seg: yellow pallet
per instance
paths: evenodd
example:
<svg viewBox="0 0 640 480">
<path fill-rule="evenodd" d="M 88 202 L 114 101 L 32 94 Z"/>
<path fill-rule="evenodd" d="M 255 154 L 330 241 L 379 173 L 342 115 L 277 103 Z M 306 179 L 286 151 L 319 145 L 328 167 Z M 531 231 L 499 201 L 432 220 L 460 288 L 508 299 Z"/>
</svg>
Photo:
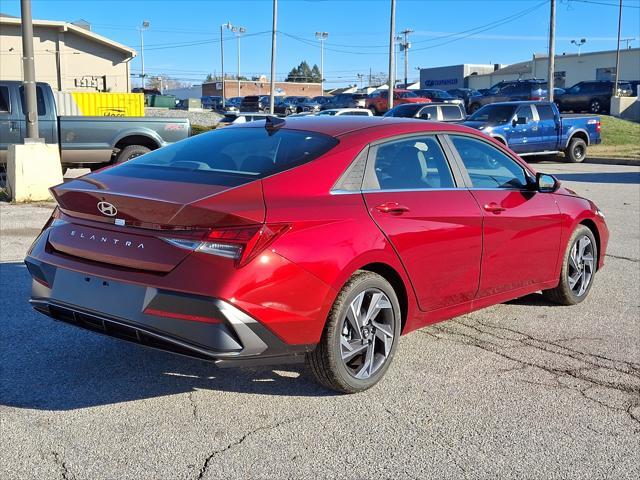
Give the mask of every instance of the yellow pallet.
<svg viewBox="0 0 640 480">
<path fill-rule="evenodd" d="M 91 92 L 72 92 L 72 96 L 77 104 L 82 115 L 87 116 L 114 116 L 119 117 L 144 116 L 144 95 L 141 93 L 113 93 Z"/>
</svg>

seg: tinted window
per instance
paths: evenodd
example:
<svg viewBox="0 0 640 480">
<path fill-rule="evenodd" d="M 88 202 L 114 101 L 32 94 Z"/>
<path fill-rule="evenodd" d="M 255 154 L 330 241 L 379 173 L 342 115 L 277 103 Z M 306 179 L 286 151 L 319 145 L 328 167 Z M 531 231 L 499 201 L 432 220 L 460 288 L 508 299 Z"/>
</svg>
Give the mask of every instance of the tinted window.
<svg viewBox="0 0 640 480">
<path fill-rule="evenodd" d="M 151 178 L 170 180 L 176 179 L 181 176 L 200 183 L 214 182 L 222 175 L 228 175 L 260 178 L 292 168 L 310 161 L 324 154 L 339 142 L 334 138 L 313 132 L 285 130 L 280 130 L 271 134 L 264 128 L 225 128 L 220 130 L 202 134 L 151 152 L 113 168 L 114 173 L 126 175 L 130 170 L 134 176 L 136 171 L 144 170 Z"/>
<path fill-rule="evenodd" d="M 459 107 L 450 105 L 444 105 L 440 107 L 442 112 L 443 120 L 448 121 L 462 120 L 464 117 Z"/>
<path fill-rule="evenodd" d="M 471 179 L 473 187 L 478 188 L 523 188 L 527 185 L 526 176 L 523 168 L 510 158 L 495 147 L 485 142 L 468 137 L 456 136 L 451 136 L 452 141 Z"/>
<path fill-rule="evenodd" d="M 2 86 L 0 86 L 0 113 L 6 113 L 10 112 L 10 107 L 9 92 L 8 87 Z"/>
<path fill-rule="evenodd" d="M 419 118 L 429 120 L 438 120 L 437 107 L 433 106 L 428 106 L 430 107 L 425 107 L 420 111 Z"/>
<path fill-rule="evenodd" d="M 549 105 L 536 105 L 536 108 L 538 112 L 541 121 L 550 120 L 554 120 L 555 118 L 554 112 L 551 106 Z"/>
<path fill-rule="evenodd" d="M 37 113 L 38 116 L 46 115 L 46 111 L 47 112 L 45 103 L 43 89 L 39 86 L 37 86 L 36 89 Z M 20 90 L 20 95 L 23 112 L 27 111 L 26 107 L 26 103 L 24 93 L 24 87 L 21 86 L 19 92 Z"/>
<path fill-rule="evenodd" d="M 533 120 L 533 115 L 532 110 L 530 105 L 526 105 L 519 108 L 517 112 L 517 117 L 520 118 L 526 118 L 528 122 L 529 121 Z"/>
<path fill-rule="evenodd" d="M 469 121 L 477 121 L 486 122 L 492 124 L 502 124 L 510 121 L 515 111 L 515 106 L 511 105 L 497 105 L 487 105 L 483 107 L 469 117 Z"/>
<path fill-rule="evenodd" d="M 384 117 L 414 117 L 419 109 L 421 108 L 419 104 L 404 104 L 395 107 L 390 110 L 386 113 L 385 113 Z"/>
<path fill-rule="evenodd" d="M 451 188 L 455 186 L 450 169 L 438 141 L 431 136 L 408 139 L 383 144 L 376 148 L 374 153 L 375 159 L 374 163 L 376 178 L 381 189 L 412 189 Z"/>
<path fill-rule="evenodd" d="M 369 116 L 369 112 L 364 110 L 360 111 L 350 111 L 342 113 L 342 115 L 346 115 L 365 116 Z"/>
</svg>

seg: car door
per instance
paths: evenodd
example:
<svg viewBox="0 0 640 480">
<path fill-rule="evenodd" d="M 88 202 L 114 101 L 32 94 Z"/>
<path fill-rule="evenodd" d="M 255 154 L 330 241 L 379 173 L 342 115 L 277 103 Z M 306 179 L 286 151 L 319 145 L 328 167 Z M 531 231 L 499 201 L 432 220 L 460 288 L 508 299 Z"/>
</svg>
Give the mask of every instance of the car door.
<svg viewBox="0 0 640 480">
<path fill-rule="evenodd" d="M 363 189 L 363 195 L 370 215 L 389 240 L 399 256 L 411 280 L 421 310 L 430 311 L 458 304 L 473 299 L 478 289 L 482 246 L 482 216 L 479 206 L 467 189 L 457 187 L 463 183 L 458 170 L 456 179 L 446 158 L 438 138 L 434 135 L 419 135 L 386 141 L 370 147 Z"/>
<path fill-rule="evenodd" d="M 553 151 L 558 149 L 559 131 L 559 120 L 551 104 L 537 104 L 532 107 L 537 113 L 538 118 L 539 134 L 540 141 L 539 142 L 536 151 Z"/>
<path fill-rule="evenodd" d="M 22 137 L 22 130 L 25 129 L 24 123 L 24 119 L 16 110 L 17 105 L 12 102 L 11 92 L 13 93 L 8 86 L 2 85 L 0 88 L 0 163 L 6 163 L 8 145 L 21 143 Z"/>
<path fill-rule="evenodd" d="M 478 297 L 485 297 L 548 281 L 553 280 L 560 248 L 561 226 L 561 215 L 553 194 L 536 192 L 527 186 L 534 181 L 520 164 L 496 146 L 484 140 L 464 135 L 449 135 L 449 139 L 469 183 L 470 191 L 482 208 L 483 216 L 483 243 L 482 273 Z"/>
<path fill-rule="evenodd" d="M 527 153 L 536 151 L 535 138 L 539 132 L 538 122 L 534 116 L 531 105 L 521 105 L 516 111 L 512 124 L 508 142 L 511 149 L 518 153 Z"/>
</svg>

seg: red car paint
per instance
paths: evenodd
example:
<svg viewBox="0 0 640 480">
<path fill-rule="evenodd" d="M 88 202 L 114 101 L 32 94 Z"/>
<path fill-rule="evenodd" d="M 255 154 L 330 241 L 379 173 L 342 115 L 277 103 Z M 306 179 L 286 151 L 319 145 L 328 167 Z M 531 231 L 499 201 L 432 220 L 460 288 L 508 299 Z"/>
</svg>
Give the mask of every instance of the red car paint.
<svg viewBox="0 0 640 480">
<path fill-rule="evenodd" d="M 374 142 L 415 134 L 463 134 L 491 143 L 535 176 L 534 170 L 502 144 L 476 131 L 462 126 L 400 119 L 340 118 L 329 120 L 304 117 L 287 120 L 283 129 L 321 133 L 337 138 L 340 143 L 319 158 L 294 168 L 241 185 L 207 185 L 109 175 L 109 168 L 52 188 L 61 212 L 29 251 L 28 258 L 49 265 L 108 280 L 221 299 L 232 304 L 256 320 L 288 345 L 314 345 L 319 341 L 328 313 L 342 286 L 358 269 L 371 269 L 388 278 L 396 289 L 403 309 L 403 333 L 480 308 L 558 285 L 562 257 L 573 229 L 581 222 L 593 229 L 599 244 L 598 267 L 602 267 L 608 240 L 608 229 L 594 204 L 561 187 L 554 193 L 464 188 L 414 191 L 385 191 L 339 194 L 333 188 L 352 162 Z M 287 227 L 243 266 L 228 258 L 173 247 L 158 238 L 168 237 L 189 241 L 206 239 L 212 227 L 215 231 L 255 224 Z M 115 204 L 125 225 L 118 225 L 95 208 L 99 200 Z M 224 129 L 265 128 L 259 122 Z M 187 313 L 172 314 L 189 322 Z"/>
<path fill-rule="evenodd" d="M 409 90 L 395 89 L 393 103 L 396 105 L 411 103 L 430 103 L 431 99 L 418 96 Z M 384 113 L 389 110 L 388 103 L 388 91 L 382 91 L 379 95 L 375 95 L 368 98 L 365 103 L 365 108 L 371 109 L 378 113 Z"/>
</svg>

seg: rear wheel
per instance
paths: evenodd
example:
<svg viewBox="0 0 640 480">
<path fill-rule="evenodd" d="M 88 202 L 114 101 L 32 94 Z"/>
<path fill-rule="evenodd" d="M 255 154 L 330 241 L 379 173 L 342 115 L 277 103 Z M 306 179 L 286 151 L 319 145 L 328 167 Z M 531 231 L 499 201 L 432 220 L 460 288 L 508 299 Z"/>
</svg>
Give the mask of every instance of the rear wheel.
<svg viewBox="0 0 640 480">
<path fill-rule="evenodd" d="M 592 231 L 584 225 L 579 225 L 570 238 L 564 257 L 559 284 L 556 288 L 543 291 L 544 296 L 553 302 L 563 305 L 572 305 L 582 302 L 587 296 L 592 286 L 597 266 L 597 245 Z"/>
<path fill-rule="evenodd" d="M 571 163 L 579 163 L 583 162 L 586 158 L 587 150 L 587 144 L 583 139 L 575 137 L 571 139 L 567 148 L 565 151 L 565 158 Z"/>
<path fill-rule="evenodd" d="M 313 351 L 307 354 L 307 363 L 316 380 L 326 387 L 344 393 L 354 393 L 366 390 L 376 384 L 384 375 L 390 364 L 396 349 L 401 327 L 401 315 L 397 297 L 391 285 L 382 277 L 372 272 L 359 271 L 355 273 L 342 289 L 336 300 L 330 313 L 320 342 Z"/>
<path fill-rule="evenodd" d="M 129 145 L 121 150 L 117 156 L 116 163 L 122 163 L 142 155 L 151 151 L 148 147 L 140 145 Z"/>
<path fill-rule="evenodd" d="M 590 112 L 596 114 L 601 112 L 602 110 L 602 105 L 599 99 L 594 99 L 592 100 L 591 100 L 589 108 Z"/>
</svg>

